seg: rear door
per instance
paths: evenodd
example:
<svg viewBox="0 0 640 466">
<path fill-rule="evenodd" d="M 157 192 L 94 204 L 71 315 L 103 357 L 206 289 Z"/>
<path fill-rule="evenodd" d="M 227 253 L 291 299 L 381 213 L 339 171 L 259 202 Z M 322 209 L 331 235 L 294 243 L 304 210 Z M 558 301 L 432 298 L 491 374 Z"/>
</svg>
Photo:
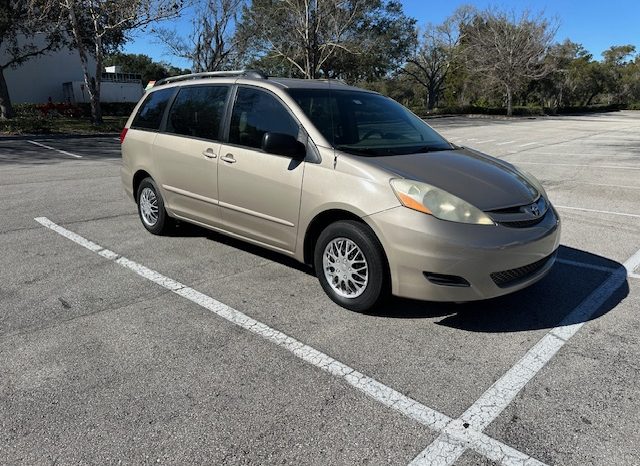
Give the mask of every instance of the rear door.
<svg viewBox="0 0 640 466">
<path fill-rule="evenodd" d="M 305 162 L 288 157 L 265 153 L 261 148 L 263 135 L 267 132 L 290 134 L 305 143 L 306 138 L 297 121 L 278 97 L 263 89 L 240 86 L 237 90 L 229 124 L 228 142 L 221 147 L 218 177 L 221 212 L 225 228 L 231 231 L 286 251 L 294 251 L 296 240 L 303 175 Z"/>
<path fill-rule="evenodd" d="M 154 154 L 167 207 L 178 216 L 209 225 L 219 225 L 220 221 L 217 178 L 221 131 L 224 112 L 230 85 L 192 85 L 181 88 L 172 103 L 166 118 L 164 129 L 155 139 Z"/>
</svg>

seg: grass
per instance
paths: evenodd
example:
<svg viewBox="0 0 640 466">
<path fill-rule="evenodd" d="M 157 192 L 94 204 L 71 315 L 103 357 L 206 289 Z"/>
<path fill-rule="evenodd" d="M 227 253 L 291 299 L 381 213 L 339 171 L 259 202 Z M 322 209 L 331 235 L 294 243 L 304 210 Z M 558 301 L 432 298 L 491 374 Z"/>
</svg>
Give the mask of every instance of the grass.
<svg viewBox="0 0 640 466">
<path fill-rule="evenodd" d="M 119 133 L 122 129 L 127 121 L 127 117 L 117 116 L 104 116 L 102 125 L 93 125 L 89 118 L 76 118 L 59 116 L 53 117 L 44 117 L 32 114 L 30 115 L 20 115 L 15 118 L 8 120 L 0 120 L 0 135 L 37 135 L 44 134 L 48 135 L 63 134 L 77 135 L 86 134 L 109 133 Z"/>
</svg>

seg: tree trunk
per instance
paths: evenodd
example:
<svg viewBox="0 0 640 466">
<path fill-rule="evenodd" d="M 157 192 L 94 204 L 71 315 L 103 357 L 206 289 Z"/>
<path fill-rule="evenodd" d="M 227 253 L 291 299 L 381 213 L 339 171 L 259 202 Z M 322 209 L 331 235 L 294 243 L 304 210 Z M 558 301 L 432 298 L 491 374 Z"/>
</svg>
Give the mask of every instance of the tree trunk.
<svg viewBox="0 0 640 466">
<path fill-rule="evenodd" d="M 100 98 L 101 94 L 102 58 L 101 54 L 97 52 L 96 61 L 95 79 L 92 79 L 93 90 L 90 92 L 91 100 L 91 106 L 92 120 L 94 125 L 101 125 L 103 122 Z"/>
<path fill-rule="evenodd" d="M 513 99 L 512 90 L 510 86 L 506 86 L 507 98 L 507 116 L 512 116 L 513 112 Z"/>
<path fill-rule="evenodd" d="M 101 107 L 100 102 L 100 84 L 97 79 L 92 79 L 93 90 L 89 92 L 91 101 L 91 118 L 94 125 L 100 125 L 103 123 Z"/>
<path fill-rule="evenodd" d="M 89 73 L 88 58 L 87 51 L 82 41 L 80 30 L 80 26 L 74 9 L 76 5 L 74 4 L 69 9 L 69 17 L 77 47 L 83 73 L 84 82 L 89 94 L 90 100 L 92 120 L 94 125 L 98 125 L 102 124 L 102 116 L 100 104 L 100 87 L 101 69 L 97 68 L 102 66 L 102 56 L 96 56 L 96 71 L 99 71 L 93 80 Z"/>
<path fill-rule="evenodd" d="M 434 109 L 436 105 L 437 93 L 436 89 L 432 86 L 428 88 L 427 104 L 427 108 L 429 111 Z"/>
<path fill-rule="evenodd" d="M 100 102 L 100 73 L 94 78 L 89 75 L 88 62 L 86 52 L 79 47 L 79 55 L 80 55 L 83 72 L 84 81 L 88 91 L 90 100 L 92 124 L 97 125 L 102 124 L 102 116 Z M 96 71 L 98 71 L 98 67 L 96 65 Z"/>
<path fill-rule="evenodd" d="M 15 116 L 8 89 L 4 76 L 4 68 L 0 68 L 0 119 L 9 119 Z"/>
</svg>

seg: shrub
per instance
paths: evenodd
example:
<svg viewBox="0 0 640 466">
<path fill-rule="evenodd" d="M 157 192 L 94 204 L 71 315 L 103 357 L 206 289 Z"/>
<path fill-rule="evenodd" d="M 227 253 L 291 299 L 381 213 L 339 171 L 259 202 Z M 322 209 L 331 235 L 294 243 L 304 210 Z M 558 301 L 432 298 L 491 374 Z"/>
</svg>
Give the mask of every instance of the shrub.
<svg viewBox="0 0 640 466">
<path fill-rule="evenodd" d="M 18 116 L 15 118 L 8 120 L 0 120 L 0 133 L 15 134 L 51 134 L 53 131 L 53 124 L 51 120 L 38 115 L 29 115 L 25 116 Z"/>
<path fill-rule="evenodd" d="M 91 117 L 91 108 L 89 103 L 68 103 L 64 102 L 58 103 L 51 102 L 51 103 L 40 104 L 26 103 L 13 105 L 18 116 L 34 116 L 38 115 L 55 117 L 60 116 L 76 118 Z M 131 102 L 103 102 L 101 105 L 103 116 L 129 116 L 136 104 Z"/>
<path fill-rule="evenodd" d="M 131 102 L 105 102 L 101 104 L 103 113 L 103 115 L 108 116 L 124 116 L 128 117 L 132 112 L 134 108 L 137 103 Z M 89 113 L 90 115 L 90 108 Z"/>
<path fill-rule="evenodd" d="M 535 106 L 515 106 L 513 109 L 513 116 L 536 116 L 587 113 L 620 111 L 624 107 L 615 103 L 611 105 L 600 105 L 552 108 Z M 506 116 L 506 108 L 496 107 L 475 106 L 469 105 L 470 106 L 443 107 L 427 111 L 425 107 L 412 107 L 411 110 L 418 115 L 425 117 L 437 115 L 465 115 L 469 114 L 484 115 L 499 115 Z"/>
</svg>

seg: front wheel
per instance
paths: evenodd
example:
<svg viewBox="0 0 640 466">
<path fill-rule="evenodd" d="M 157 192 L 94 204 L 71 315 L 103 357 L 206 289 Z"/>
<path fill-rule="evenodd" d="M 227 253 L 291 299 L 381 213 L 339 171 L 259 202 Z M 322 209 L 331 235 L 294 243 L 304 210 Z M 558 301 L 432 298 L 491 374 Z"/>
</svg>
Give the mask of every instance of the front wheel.
<svg viewBox="0 0 640 466">
<path fill-rule="evenodd" d="M 140 184 L 138 188 L 137 195 L 138 212 L 144 227 L 153 234 L 158 235 L 165 234 L 173 224 L 172 219 L 168 216 L 164 206 L 164 201 L 155 183 L 152 178 L 145 178 Z"/>
<path fill-rule="evenodd" d="M 366 311 L 381 303 L 389 294 L 389 282 L 385 257 L 382 247 L 375 235 L 368 226 L 356 221 L 337 221 L 327 227 L 320 235 L 315 246 L 314 261 L 316 274 L 324 290 L 333 301 L 348 309 L 356 311 Z"/>
</svg>

